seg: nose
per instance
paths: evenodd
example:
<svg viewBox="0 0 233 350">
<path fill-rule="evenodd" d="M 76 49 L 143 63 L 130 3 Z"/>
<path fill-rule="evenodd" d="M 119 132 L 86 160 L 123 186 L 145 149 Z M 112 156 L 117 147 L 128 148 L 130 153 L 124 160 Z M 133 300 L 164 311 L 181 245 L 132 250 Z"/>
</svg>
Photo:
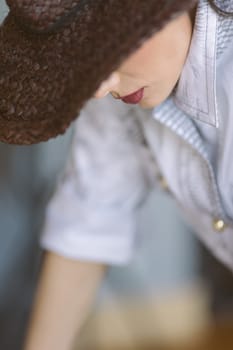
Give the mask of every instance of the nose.
<svg viewBox="0 0 233 350">
<path fill-rule="evenodd" d="M 120 77 L 118 73 L 116 72 L 115 72 L 111 74 L 108 79 L 103 82 L 99 87 L 97 91 L 95 92 L 94 97 L 97 98 L 101 98 L 105 97 L 108 93 L 114 91 L 115 87 L 116 88 L 120 81 Z"/>
</svg>

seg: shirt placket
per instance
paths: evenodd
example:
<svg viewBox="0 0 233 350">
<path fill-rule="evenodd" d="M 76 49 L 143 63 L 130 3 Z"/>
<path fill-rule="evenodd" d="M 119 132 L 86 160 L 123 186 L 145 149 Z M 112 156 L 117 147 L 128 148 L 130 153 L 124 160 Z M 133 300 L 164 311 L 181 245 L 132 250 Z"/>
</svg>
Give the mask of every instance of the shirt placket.
<svg viewBox="0 0 233 350">
<path fill-rule="evenodd" d="M 218 188 L 214 170 L 204 143 L 193 121 L 183 112 L 177 108 L 171 98 L 163 104 L 153 116 L 155 120 L 162 124 L 166 128 L 170 129 L 182 142 L 180 148 L 180 157 L 189 156 L 186 167 L 185 175 L 187 178 L 189 172 L 188 165 L 192 162 L 190 148 L 198 158 L 200 166 L 205 167 L 207 172 L 208 182 L 206 178 L 206 184 L 204 189 L 202 190 L 206 192 L 206 196 L 208 196 L 212 199 L 211 203 L 212 205 L 208 209 L 209 215 L 211 215 L 213 223 L 213 228 L 217 231 L 223 231 L 227 223 L 230 224 L 230 220 L 226 215 L 223 206 Z M 188 197 L 189 203 L 193 205 L 191 196 Z M 186 179 L 181 179 L 184 187 L 185 185 Z M 172 176 L 182 176 L 182 174 L 176 173 Z M 169 179 L 167 179 L 168 183 Z"/>
</svg>

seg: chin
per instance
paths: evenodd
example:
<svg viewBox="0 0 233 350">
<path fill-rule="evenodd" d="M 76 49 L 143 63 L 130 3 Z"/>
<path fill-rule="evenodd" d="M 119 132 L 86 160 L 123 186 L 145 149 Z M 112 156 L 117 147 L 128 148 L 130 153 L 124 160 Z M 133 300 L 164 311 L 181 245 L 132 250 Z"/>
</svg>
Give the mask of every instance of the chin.
<svg viewBox="0 0 233 350">
<path fill-rule="evenodd" d="M 143 98 L 139 104 L 143 109 L 150 109 L 154 108 L 158 106 L 166 100 L 169 96 L 169 94 L 165 95 L 164 93 L 162 96 L 162 94 L 159 96 L 154 96 L 154 99 L 153 96 L 150 98 Z"/>
<path fill-rule="evenodd" d="M 141 108 L 147 110 L 145 109 L 150 109 L 154 108 L 154 106 L 150 106 L 139 104 L 139 105 Z"/>
<path fill-rule="evenodd" d="M 139 104 L 142 109 L 151 109 L 159 105 L 160 103 L 157 101 L 152 101 L 148 99 L 143 99 Z"/>
</svg>

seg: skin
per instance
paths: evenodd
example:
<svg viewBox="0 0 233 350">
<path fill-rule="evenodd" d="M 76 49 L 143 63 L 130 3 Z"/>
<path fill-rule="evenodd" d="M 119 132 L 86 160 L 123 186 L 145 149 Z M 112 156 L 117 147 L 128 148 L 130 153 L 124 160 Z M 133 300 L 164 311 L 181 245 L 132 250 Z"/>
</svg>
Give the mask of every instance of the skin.
<svg viewBox="0 0 233 350">
<path fill-rule="evenodd" d="M 164 29 L 157 33 L 148 40 L 120 66 L 118 70 L 113 72 L 110 77 L 101 84 L 94 96 L 96 98 L 102 98 L 110 92 L 114 98 L 126 96 L 144 87 L 144 96 L 139 105 L 143 108 L 152 108 L 158 105 L 166 99 L 172 92 L 175 86 L 178 81 L 189 50 L 192 34 L 193 23 L 192 18 L 189 13 L 185 13 L 167 24 Z"/>
</svg>

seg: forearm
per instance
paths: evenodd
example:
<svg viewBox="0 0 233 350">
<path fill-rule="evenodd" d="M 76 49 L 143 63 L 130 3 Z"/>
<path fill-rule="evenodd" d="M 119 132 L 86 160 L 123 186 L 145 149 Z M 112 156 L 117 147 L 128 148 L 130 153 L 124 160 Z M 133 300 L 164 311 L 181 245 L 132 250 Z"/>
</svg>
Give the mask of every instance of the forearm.
<svg viewBox="0 0 233 350">
<path fill-rule="evenodd" d="M 85 319 L 96 292 L 96 290 L 104 274 L 105 268 L 103 265 L 75 261 L 67 259 L 52 253 L 46 253 L 36 296 L 34 308 L 29 326 L 28 333 L 24 350 L 71 350 L 75 336 L 82 325 Z"/>
</svg>

